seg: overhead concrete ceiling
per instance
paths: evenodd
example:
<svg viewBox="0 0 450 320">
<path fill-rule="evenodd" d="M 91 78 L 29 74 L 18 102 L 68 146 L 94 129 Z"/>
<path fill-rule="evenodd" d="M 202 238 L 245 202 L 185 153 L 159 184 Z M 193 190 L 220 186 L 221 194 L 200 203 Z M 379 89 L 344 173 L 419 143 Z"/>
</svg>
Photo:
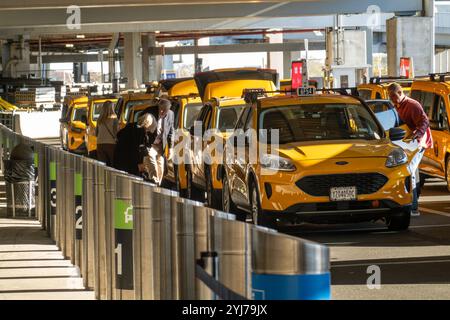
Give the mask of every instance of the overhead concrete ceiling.
<svg viewBox="0 0 450 320">
<path fill-rule="evenodd" d="M 203 0 L 152 0 L 152 2 L 140 0 L 0 0 L 0 37 L 9 37 L 20 34 L 39 35 L 46 34 L 136 32 L 191 30 L 198 30 L 276 28 L 284 27 L 299 28 L 305 23 L 322 25 L 321 17 L 329 20 L 334 14 L 352 14 L 365 13 L 375 5 L 383 12 L 415 13 L 422 10 L 422 0 L 327 0 L 279 1 L 275 0 L 265 1 Z M 67 9 L 74 1 L 80 8 L 80 29 L 71 29 L 72 25 L 66 23 L 73 12 Z"/>
</svg>

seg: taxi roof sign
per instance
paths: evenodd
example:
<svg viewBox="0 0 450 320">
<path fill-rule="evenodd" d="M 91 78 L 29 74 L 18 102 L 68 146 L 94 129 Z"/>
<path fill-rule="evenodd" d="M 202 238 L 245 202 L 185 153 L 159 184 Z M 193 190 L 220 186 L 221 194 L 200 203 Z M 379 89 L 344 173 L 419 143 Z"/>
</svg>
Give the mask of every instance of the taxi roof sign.
<svg viewBox="0 0 450 320">
<path fill-rule="evenodd" d="M 316 91 L 315 87 L 301 87 L 297 88 L 297 96 L 310 96 L 315 94 L 316 92 Z"/>
</svg>

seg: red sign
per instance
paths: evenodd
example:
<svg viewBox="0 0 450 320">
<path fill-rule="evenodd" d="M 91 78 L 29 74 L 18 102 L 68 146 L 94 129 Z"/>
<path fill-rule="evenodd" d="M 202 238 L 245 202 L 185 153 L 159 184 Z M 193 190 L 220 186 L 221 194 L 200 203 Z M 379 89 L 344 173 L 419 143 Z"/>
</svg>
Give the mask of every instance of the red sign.
<svg viewBox="0 0 450 320">
<path fill-rule="evenodd" d="M 292 82 L 291 87 L 294 91 L 295 90 L 300 87 L 302 87 L 303 79 L 303 61 L 293 61 L 291 67 L 291 80 Z"/>
<path fill-rule="evenodd" d="M 412 67 L 411 58 L 407 57 L 401 57 L 400 60 L 400 76 L 403 77 L 409 78 L 413 78 L 413 72 Z"/>
</svg>

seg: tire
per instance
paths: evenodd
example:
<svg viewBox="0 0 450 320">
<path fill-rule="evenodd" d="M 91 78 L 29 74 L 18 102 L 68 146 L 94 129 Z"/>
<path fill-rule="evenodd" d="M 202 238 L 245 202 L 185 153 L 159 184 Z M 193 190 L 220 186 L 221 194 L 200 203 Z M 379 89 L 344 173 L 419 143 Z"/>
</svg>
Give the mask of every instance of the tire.
<svg viewBox="0 0 450 320">
<path fill-rule="evenodd" d="M 223 185 L 222 192 L 222 209 L 224 212 L 228 212 L 236 215 L 236 219 L 240 221 L 246 221 L 246 213 L 244 213 L 237 208 L 233 202 L 229 191 L 230 189 L 228 180 L 225 173 L 222 181 Z"/>
<path fill-rule="evenodd" d="M 402 208 L 399 213 L 387 218 L 386 222 L 389 230 L 394 231 L 404 231 L 408 229 L 410 224 L 411 212 L 411 208 L 405 209 L 407 208 Z"/>
<path fill-rule="evenodd" d="M 213 187 L 213 185 L 211 175 L 211 170 L 208 166 L 205 171 L 206 189 L 206 202 L 208 206 L 212 208 L 221 210 L 222 208 L 222 204 L 221 193 L 217 192 Z"/>
<path fill-rule="evenodd" d="M 201 191 L 196 187 L 193 184 L 192 177 L 192 173 L 189 167 L 186 167 L 187 177 L 187 198 L 195 201 L 204 202 L 205 200 L 204 194 L 202 195 Z"/>
<path fill-rule="evenodd" d="M 272 218 L 268 217 L 267 214 L 265 214 L 261 208 L 259 193 L 257 188 L 254 183 L 252 183 L 250 192 L 251 208 L 251 212 L 252 222 L 256 225 L 258 225 L 274 229 L 276 228 L 276 221 Z"/>
<path fill-rule="evenodd" d="M 179 178 L 179 175 L 178 166 L 174 166 L 175 186 L 176 191 L 178 191 L 180 196 L 180 197 L 187 198 L 187 189 L 181 189 Z"/>
<path fill-rule="evenodd" d="M 450 193 L 450 157 L 447 157 L 446 164 L 446 179 L 447 189 Z"/>
</svg>

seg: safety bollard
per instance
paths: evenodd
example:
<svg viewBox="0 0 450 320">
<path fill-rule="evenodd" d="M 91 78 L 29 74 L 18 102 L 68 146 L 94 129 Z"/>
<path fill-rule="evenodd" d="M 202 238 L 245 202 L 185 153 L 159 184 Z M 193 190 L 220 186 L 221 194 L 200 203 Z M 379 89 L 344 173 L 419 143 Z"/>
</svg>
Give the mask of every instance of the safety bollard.
<svg viewBox="0 0 450 320">
<path fill-rule="evenodd" d="M 107 279 L 106 272 L 106 243 L 108 240 L 106 236 L 106 228 L 105 230 L 106 222 L 105 199 L 105 166 L 103 163 L 96 161 L 94 168 L 94 193 L 96 201 L 94 204 L 94 226 L 95 230 L 94 249 L 94 274 L 95 294 L 97 299 L 106 299 L 106 283 Z"/>
<path fill-rule="evenodd" d="M 209 218 L 211 214 L 211 210 L 201 205 L 197 202 L 193 202 L 194 206 L 193 208 L 194 218 L 194 237 L 195 259 L 192 263 L 194 264 L 194 268 L 196 268 L 196 261 L 202 258 L 203 253 L 212 251 L 212 229 L 210 224 L 211 220 Z M 213 292 L 199 279 L 195 276 L 195 299 L 200 300 L 211 300 L 214 296 Z"/>
<path fill-rule="evenodd" d="M 62 252 L 64 257 L 66 256 L 65 239 L 65 223 L 66 225 L 65 218 L 65 190 L 66 186 L 65 179 L 66 179 L 65 174 L 66 170 L 65 155 L 63 151 L 59 150 L 55 150 L 56 154 L 56 175 L 57 179 L 56 198 L 56 239 L 55 237 L 56 243 Z M 59 180 L 62 183 L 58 183 Z"/>
<path fill-rule="evenodd" d="M 193 300 L 197 298 L 196 291 L 196 287 L 202 287 L 205 291 L 210 290 L 200 283 L 196 284 L 195 271 L 195 261 L 200 258 L 201 253 L 208 250 L 206 242 L 208 213 L 201 203 L 182 198 L 177 198 L 173 212 L 172 219 L 172 228 L 173 276 L 173 284 L 176 289 L 173 294 L 175 299 L 189 300 Z M 205 223 L 198 222 L 203 219 Z M 199 227 L 200 225 L 205 227 Z"/>
<path fill-rule="evenodd" d="M 75 247 L 74 222 L 74 211 L 75 213 L 74 202 L 70 200 L 74 198 L 74 172 L 75 170 L 74 155 L 64 151 L 65 173 L 65 178 L 64 182 L 65 186 L 64 208 L 65 222 L 64 229 L 65 227 L 65 256 L 71 260 L 73 265 L 75 261 L 74 256 Z"/>
<path fill-rule="evenodd" d="M 251 284 L 251 274 L 249 266 L 251 265 L 251 224 L 236 221 L 234 215 L 224 213 L 224 212 L 215 211 L 210 217 L 211 222 L 213 241 L 212 252 L 216 252 L 218 256 L 218 268 L 214 271 L 217 275 L 219 282 L 229 289 L 233 292 L 247 299 L 251 299 L 252 295 Z"/>
<path fill-rule="evenodd" d="M 115 264 L 113 265 L 115 278 L 113 291 L 115 300 L 127 300 L 134 299 L 134 284 L 133 261 L 133 217 L 132 194 L 132 182 L 134 178 L 130 176 L 117 175 L 116 180 L 114 199 L 113 215 L 114 233 L 114 242 Z"/>
<path fill-rule="evenodd" d="M 82 198 L 83 200 L 83 215 L 82 232 L 83 236 L 82 241 L 83 245 L 82 256 L 82 271 L 84 286 L 89 289 L 94 289 L 94 213 L 94 205 L 96 201 L 94 191 L 94 160 L 87 158 L 83 158 L 83 186 L 82 193 L 87 196 Z"/>
<path fill-rule="evenodd" d="M 83 220 L 83 163 L 82 157 L 78 155 L 74 155 L 74 170 L 73 174 L 74 188 L 74 196 L 73 201 L 74 211 L 72 211 L 73 216 L 73 220 L 74 244 L 74 260 L 73 264 L 79 267 L 82 274 L 83 262 L 82 258 L 83 254 L 83 248 L 82 244 L 83 234 L 82 230 Z"/>
<path fill-rule="evenodd" d="M 50 231 L 50 235 L 52 240 L 56 241 L 56 203 L 57 171 L 57 165 L 56 152 L 57 150 L 49 146 L 47 150 L 48 152 L 48 160 L 49 158 L 48 167 L 49 176 L 48 174 L 49 181 L 48 188 L 48 204 L 47 202 L 48 208 L 48 230 Z"/>
<path fill-rule="evenodd" d="M 331 297 L 331 292 L 329 250 L 326 246 L 309 241 L 286 235 L 268 231 L 257 227 L 253 227 L 252 232 L 252 287 L 254 300 L 329 300 Z"/>
<path fill-rule="evenodd" d="M 115 273 L 115 237 L 114 233 L 115 231 L 113 223 L 114 219 L 113 215 L 114 213 L 115 197 L 116 175 L 126 175 L 125 172 L 116 170 L 111 168 L 106 168 L 105 173 L 105 214 L 106 246 L 106 300 L 112 300 L 116 294 L 112 291 L 116 286 L 115 282 L 116 278 Z"/>
</svg>

